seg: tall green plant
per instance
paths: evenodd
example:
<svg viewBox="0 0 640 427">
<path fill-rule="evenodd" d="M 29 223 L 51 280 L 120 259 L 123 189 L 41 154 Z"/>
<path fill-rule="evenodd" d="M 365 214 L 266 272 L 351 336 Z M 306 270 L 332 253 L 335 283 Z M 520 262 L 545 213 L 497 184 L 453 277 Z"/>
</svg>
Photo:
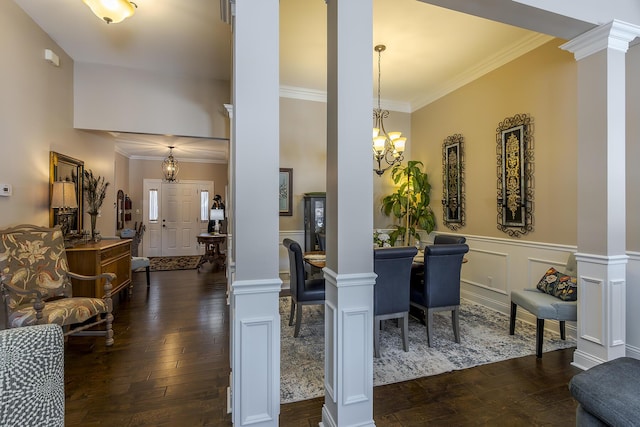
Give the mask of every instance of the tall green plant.
<svg viewBox="0 0 640 427">
<path fill-rule="evenodd" d="M 396 163 L 391 172 L 392 181 L 398 186 L 395 192 L 382 198 L 381 210 L 387 217 L 392 215 L 400 222 L 390 234 L 392 244 L 402 235 L 405 247 L 410 244 L 412 236 L 419 240 L 418 228 L 430 233 L 435 229 L 435 217 L 430 205 L 430 186 L 427 173 L 422 171 L 423 162 L 417 161 L 408 161 L 406 166 Z"/>
<path fill-rule="evenodd" d="M 91 169 L 89 169 L 84 171 L 83 187 L 86 198 L 87 208 L 88 206 L 87 213 L 93 216 L 99 214 L 99 211 L 106 196 L 106 191 L 110 182 L 106 182 L 105 178 L 97 175 L 94 175 Z"/>
</svg>

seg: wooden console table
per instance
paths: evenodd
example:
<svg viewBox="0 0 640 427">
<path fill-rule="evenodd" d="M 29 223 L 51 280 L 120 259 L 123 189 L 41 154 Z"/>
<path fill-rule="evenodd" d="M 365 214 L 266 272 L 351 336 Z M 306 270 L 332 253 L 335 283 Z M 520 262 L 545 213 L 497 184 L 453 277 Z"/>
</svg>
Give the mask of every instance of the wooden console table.
<svg viewBox="0 0 640 427">
<path fill-rule="evenodd" d="M 84 275 L 98 275 L 104 273 L 114 273 L 117 277 L 112 283 L 112 291 L 114 295 L 131 284 L 131 239 L 108 239 L 95 242 L 77 245 L 66 250 L 70 271 L 76 273 Z M 102 279 L 91 281 L 81 281 L 72 279 L 73 296 L 104 297 L 104 284 Z"/>
<path fill-rule="evenodd" d="M 196 268 L 200 272 L 200 266 L 207 262 L 216 265 L 220 264 L 223 268 L 226 261 L 226 256 L 220 249 L 220 245 L 225 243 L 226 239 L 226 234 L 201 233 L 197 237 L 197 243 L 205 245 L 205 253 L 201 258 Z"/>
</svg>

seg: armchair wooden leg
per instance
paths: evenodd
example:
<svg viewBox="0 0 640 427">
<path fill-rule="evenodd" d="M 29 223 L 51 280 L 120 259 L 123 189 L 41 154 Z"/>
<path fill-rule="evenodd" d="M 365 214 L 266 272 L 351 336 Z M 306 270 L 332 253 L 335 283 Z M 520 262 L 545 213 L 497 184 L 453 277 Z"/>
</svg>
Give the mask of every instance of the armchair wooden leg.
<svg viewBox="0 0 640 427">
<path fill-rule="evenodd" d="M 454 338 L 456 343 L 460 343 L 460 338 L 459 317 L 459 306 L 456 306 L 454 310 L 452 310 L 452 321 L 454 333 Z"/>
<path fill-rule="evenodd" d="M 380 326 L 381 320 L 379 320 L 375 315 L 374 317 L 374 357 L 378 358 L 380 357 L 379 338 L 380 330 Z"/>
<path fill-rule="evenodd" d="M 559 321 L 560 332 L 561 338 L 562 340 L 566 340 L 565 325 L 565 321 Z"/>
<path fill-rule="evenodd" d="M 290 317 L 289 322 L 289 326 L 292 326 L 293 324 L 296 306 L 296 302 L 292 299 L 291 300 Z"/>
<path fill-rule="evenodd" d="M 425 317 L 426 317 L 425 321 L 426 325 L 427 341 L 428 347 L 431 347 L 432 340 L 433 318 L 433 314 L 431 310 L 427 309 L 426 311 L 425 309 Z"/>
<path fill-rule="evenodd" d="M 509 333 L 510 335 L 514 335 L 515 329 L 515 325 L 517 308 L 517 304 L 511 302 L 511 306 L 510 323 Z"/>
<path fill-rule="evenodd" d="M 544 319 L 537 318 L 536 335 L 536 354 L 537 358 L 541 358 L 542 356 L 543 333 L 544 331 Z"/>
<path fill-rule="evenodd" d="M 401 331 L 403 343 L 403 349 L 406 353 L 407 352 L 409 351 L 409 343 L 408 336 L 409 332 L 408 330 L 409 326 L 408 312 L 407 312 L 403 314 L 402 321 L 402 326 Z M 398 321 L 400 320 L 399 318 Z"/>
</svg>

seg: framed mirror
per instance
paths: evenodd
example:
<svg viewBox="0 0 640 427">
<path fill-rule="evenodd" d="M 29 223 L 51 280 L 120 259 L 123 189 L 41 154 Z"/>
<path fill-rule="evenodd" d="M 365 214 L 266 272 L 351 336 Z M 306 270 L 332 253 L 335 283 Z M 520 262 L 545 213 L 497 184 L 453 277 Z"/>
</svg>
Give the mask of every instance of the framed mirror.
<svg viewBox="0 0 640 427">
<path fill-rule="evenodd" d="M 121 230 L 124 228 L 125 214 L 125 196 L 123 190 L 118 190 L 116 201 L 117 199 L 116 228 L 117 230 Z"/>
<path fill-rule="evenodd" d="M 83 223 L 84 206 L 83 201 L 83 188 L 84 162 L 63 154 L 51 151 L 50 156 L 50 201 L 53 194 L 53 183 L 57 181 L 66 181 L 73 182 L 75 190 L 77 202 L 77 207 L 68 217 L 68 227 L 71 233 L 78 233 L 82 231 Z M 53 227 L 59 223 L 58 208 L 50 207 L 50 226 Z"/>
</svg>

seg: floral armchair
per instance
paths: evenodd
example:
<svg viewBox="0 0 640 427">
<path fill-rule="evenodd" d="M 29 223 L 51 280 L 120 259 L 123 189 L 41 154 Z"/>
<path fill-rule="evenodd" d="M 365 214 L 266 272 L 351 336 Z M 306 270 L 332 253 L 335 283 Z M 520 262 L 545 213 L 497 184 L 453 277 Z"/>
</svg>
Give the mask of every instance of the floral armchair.
<svg viewBox="0 0 640 427">
<path fill-rule="evenodd" d="M 96 276 L 84 276 L 69 272 L 63 235 L 59 227 L 51 228 L 39 227 L 31 225 L 22 225 L 0 231 L 0 288 L 5 306 L 7 328 L 13 328 L 41 324 L 57 324 L 63 327 L 65 337 L 72 334 L 85 335 L 105 335 L 107 347 L 113 344 L 111 282 L 117 277 L 111 273 L 106 273 Z M 89 280 L 104 279 L 104 298 L 73 297 L 70 278 L 81 280 Z M 104 329 L 97 330 L 93 327 L 104 324 Z"/>
</svg>

